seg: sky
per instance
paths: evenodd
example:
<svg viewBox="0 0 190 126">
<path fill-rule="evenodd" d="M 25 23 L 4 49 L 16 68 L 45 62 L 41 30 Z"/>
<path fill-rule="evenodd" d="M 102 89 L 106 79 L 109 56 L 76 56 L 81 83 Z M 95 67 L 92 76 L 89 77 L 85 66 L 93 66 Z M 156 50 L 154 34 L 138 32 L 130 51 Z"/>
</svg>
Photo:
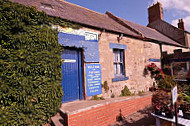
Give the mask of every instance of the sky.
<svg viewBox="0 0 190 126">
<path fill-rule="evenodd" d="M 154 3 L 155 3 L 158 1 L 162 4 L 164 12 L 164 20 L 171 24 L 175 26 L 177 26 L 178 20 L 179 18 L 183 18 L 185 23 L 185 27 L 187 31 L 190 31 L 190 0 L 64 0 L 73 3 L 92 10 L 97 12 L 104 13 L 107 11 L 111 12 L 112 13 L 117 16 L 130 21 L 146 26 L 148 23 L 148 15 L 147 8 Z"/>
</svg>

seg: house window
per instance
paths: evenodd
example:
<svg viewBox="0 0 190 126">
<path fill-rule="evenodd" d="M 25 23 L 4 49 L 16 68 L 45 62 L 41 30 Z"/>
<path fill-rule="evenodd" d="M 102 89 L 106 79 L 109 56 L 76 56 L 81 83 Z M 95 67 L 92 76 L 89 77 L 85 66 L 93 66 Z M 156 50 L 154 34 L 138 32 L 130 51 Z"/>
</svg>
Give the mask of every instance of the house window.
<svg viewBox="0 0 190 126">
<path fill-rule="evenodd" d="M 125 76 L 124 67 L 124 59 L 123 61 L 124 57 L 123 54 L 124 50 L 120 49 L 114 49 L 113 51 L 114 59 L 114 63 L 113 61 L 114 67 L 114 74 L 116 78 L 119 77 L 124 77 Z"/>
</svg>

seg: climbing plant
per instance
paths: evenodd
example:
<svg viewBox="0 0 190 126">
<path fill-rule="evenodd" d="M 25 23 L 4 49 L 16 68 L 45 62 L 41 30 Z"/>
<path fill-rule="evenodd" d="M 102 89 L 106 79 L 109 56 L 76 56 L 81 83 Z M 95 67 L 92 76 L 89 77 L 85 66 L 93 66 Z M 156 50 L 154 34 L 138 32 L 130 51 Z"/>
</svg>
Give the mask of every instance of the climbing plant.
<svg viewBox="0 0 190 126">
<path fill-rule="evenodd" d="M 39 12 L 36 8 L 32 7 L 27 7 L 19 4 L 13 3 L 7 0 L 0 0 L 0 125 L 42 125 L 50 121 L 50 117 L 55 115 L 57 111 L 60 106 L 63 94 L 61 83 L 61 59 L 60 57 L 62 49 L 58 43 L 58 32 L 51 28 L 52 24 L 61 26 L 66 27 L 70 27 L 77 28 L 78 26 L 64 21 L 59 18 L 50 17 L 43 12 Z"/>
</svg>

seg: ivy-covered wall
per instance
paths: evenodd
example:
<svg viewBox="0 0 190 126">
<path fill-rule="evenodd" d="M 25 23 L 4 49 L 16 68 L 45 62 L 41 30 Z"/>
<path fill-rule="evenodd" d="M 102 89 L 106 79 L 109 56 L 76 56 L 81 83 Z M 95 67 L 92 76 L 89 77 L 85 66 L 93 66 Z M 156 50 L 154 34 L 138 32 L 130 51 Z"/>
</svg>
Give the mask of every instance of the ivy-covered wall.
<svg viewBox="0 0 190 126">
<path fill-rule="evenodd" d="M 27 7 L 14 3 L 10 2 L 6 0 L 0 0 L 0 125 L 41 125 L 47 123 L 50 119 L 50 117 L 55 115 L 57 111 L 60 106 L 63 94 L 62 89 L 61 82 L 61 59 L 60 57 L 62 49 L 58 43 L 58 32 L 50 27 L 52 24 L 61 26 L 66 27 L 70 27 L 77 28 L 78 26 L 65 22 L 58 18 L 53 17 L 49 17 L 43 12 L 39 12 L 33 7 Z"/>
</svg>

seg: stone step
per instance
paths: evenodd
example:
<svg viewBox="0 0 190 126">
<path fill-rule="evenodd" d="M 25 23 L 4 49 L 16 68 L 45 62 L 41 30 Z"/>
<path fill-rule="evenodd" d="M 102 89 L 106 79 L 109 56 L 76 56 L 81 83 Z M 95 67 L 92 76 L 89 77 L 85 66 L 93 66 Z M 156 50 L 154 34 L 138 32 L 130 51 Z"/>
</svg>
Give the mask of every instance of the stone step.
<svg viewBox="0 0 190 126">
<path fill-rule="evenodd" d="M 64 120 L 59 113 L 55 115 L 56 116 L 51 117 L 51 123 L 52 121 L 51 125 L 58 126 L 64 126 L 65 124 Z"/>
</svg>

